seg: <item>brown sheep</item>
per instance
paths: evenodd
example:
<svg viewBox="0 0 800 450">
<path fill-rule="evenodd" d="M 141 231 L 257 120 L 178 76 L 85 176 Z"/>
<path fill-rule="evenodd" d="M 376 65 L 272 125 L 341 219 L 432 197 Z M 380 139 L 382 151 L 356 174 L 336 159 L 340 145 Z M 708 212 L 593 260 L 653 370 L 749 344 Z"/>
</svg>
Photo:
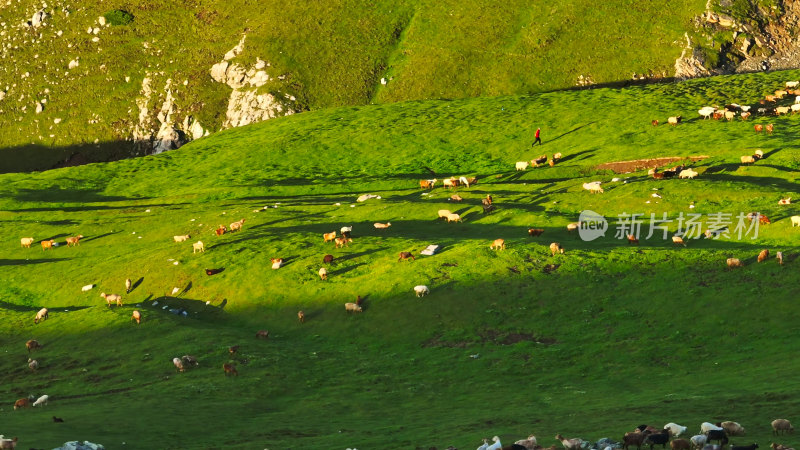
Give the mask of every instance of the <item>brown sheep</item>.
<svg viewBox="0 0 800 450">
<path fill-rule="evenodd" d="M 238 376 L 238 372 L 235 366 L 235 365 L 228 363 L 224 363 L 223 365 L 223 369 L 226 376 L 232 375 L 237 376 Z"/>
<path fill-rule="evenodd" d="M 75 246 L 79 245 L 79 243 L 80 239 L 84 237 L 83 235 L 77 235 L 79 236 L 71 237 L 67 237 L 66 240 L 68 246 Z"/>
<path fill-rule="evenodd" d="M 216 230 L 215 228 L 215 233 L 217 236 L 221 236 L 225 234 L 227 230 L 227 229 L 224 225 L 220 225 Z"/>
<path fill-rule="evenodd" d="M 683 237 L 677 236 L 672 236 L 672 241 L 677 245 L 683 245 L 685 248 L 686 244 L 682 238 Z"/>
<path fill-rule="evenodd" d="M 676 439 L 670 442 L 670 444 L 671 450 L 690 450 L 691 446 L 690 442 L 684 439 Z"/>
<path fill-rule="evenodd" d="M 529 236 L 533 237 L 537 237 L 542 235 L 544 231 L 543 229 L 539 229 L 529 228 L 528 231 Z"/>
<path fill-rule="evenodd" d="M 623 438 L 623 449 L 628 450 L 628 446 L 636 446 L 640 450 L 644 440 L 645 434 L 641 432 L 637 431 L 635 432 L 626 432 Z"/>
<path fill-rule="evenodd" d="M 37 340 L 28 340 L 26 343 L 26 347 L 29 353 L 33 350 L 37 350 L 43 347 L 42 346 Z"/>
<path fill-rule="evenodd" d="M 765 261 L 769 256 L 769 250 L 767 249 L 763 249 L 759 254 L 757 258 L 757 260 L 759 263 Z"/>
<path fill-rule="evenodd" d="M 14 404 L 14 410 L 30 407 L 31 406 L 30 401 L 28 398 L 22 398 L 17 400 Z"/>
<path fill-rule="evenodd" d="M 229 226 L 229 228 L 231 232 L 239 230 L 241 230 L 242 227 L 245 220 L 244 218 L 238 221 L 234 222 L 232 222 Z"/>
<path fill-rule="evenodd" d="M 335 231 L 328 233 L 324 233 L 323 236 L 324 242 L 326 242 L 333 241 L 336 237 L 336 232 Z"/>
<path fill-rule="evenodd" d="M 494 240 L 490 247 L 490 249 L 501 249 L 499 250 L 505 249 L 505 243 L 504 239 L 497 239 L 495 240 Z"/>
<path fill-rule="evenodd" d="M 765 129 L 768 134 L 772 134 L 772 133 L 774 129 L 774 125 L 772 124 L 767 124 L 765 127 Z"/>
<path fill-rule="evenodd" d="M 335 247 L 338 248 L 348 246 L 348 243 L 352 243 L 352 239 L 350 238 L 343 237 L 339 238 L 338 237 L 334 239 L 335 241 Z"/>
<path fill-rule="evenodd" d="M 757 133 L 761 133 L 763 130 L 763 125 L 761 124 L 756 124 L 754 127 L 755 132 Z"/>
<path fill-rule="evenodd" d="M 415 259 L 414 255 L 410 252 L 400 252 L 399 255 L 398 261 L 412 259 L 410 260 L 415 260 Z"/>
<path fill-rule="evenodd" d="M 107 302 L 107 306 L 111 307 L 111 303 L 116 303 L 118 307 L 119 306 L 123 306 L 121 299 L 121 296 L 117 294 L 109 294 L 101 293 L 100 296 L 104 298 Z"/>
<path fill-rule="evenodd" d="M 783 434 L 783 433 L 787 432 L 793 433 L 793 428 L 789 420 L 783 419 L 775 419 L 770 423 L 773 429 L 773 433 L 777 435 L 779 431 Z"/>
<path fill-rule="evenodd" d="M 328 254 L 323 257 L 323 263 L 327 264 L 332 263 L 334 259 L 333 255 Z"/>
<path fill-rule="evenodd" d="M 51 249 L 54 244 L 55 244 L 55 240 L 45 240 L 40 242 L 43 250 L 44 251 L 48 249 Z"/>
<path fill-rule="evenodd" d="M 239 345 L 235 345 L 228 348 L 229 352 L 231 355 L 235 355 L 238 351 L 239 347 Z"/>
<path fill-rule="evenodd" d="M 732 268 L 741 267 L 743 266 L 741 262 L 738 258 L 728 258 L 726 261 L 727 266 L 732 269 Z"/>
<path fill-rule="evenodd" d="M 256 336 L 257 338 L 268 339 L 269 335 L 269 331 L 267 330 L 260 330 L 256 332 Z"/>
</svg>

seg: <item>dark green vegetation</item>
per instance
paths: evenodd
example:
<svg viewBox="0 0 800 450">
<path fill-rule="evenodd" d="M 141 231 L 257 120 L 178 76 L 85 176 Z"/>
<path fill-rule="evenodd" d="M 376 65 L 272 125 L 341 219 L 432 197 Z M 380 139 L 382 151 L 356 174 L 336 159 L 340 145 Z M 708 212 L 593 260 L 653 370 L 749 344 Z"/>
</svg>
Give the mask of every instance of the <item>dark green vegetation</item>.
<svg viewBox="0 0 800 450">
<path fill-rule="evenodd" d="M 154 1 L 148 0 L 89 2 L 56 0 L 48 5 L 45 26 L 35 29 L 21 27 L 40 7 L 41 2 L 26 0 L 6 5 L 0 12 L 3 34 L 0 42 L 9 46 L 1 51 L 0 90 L 9 92 L 0 105 L 0 148 L 4 149 L 0 171 L 46 169 L 78 152 L 90 161 L 116 159 L 129 150 L 131 135 L 140 115 L 135 100 L 142 95 L 142 80 L 149 75 L 155 95 L 149 106 L 154 117 L 163 102 L 166 79 L 172 79 L 172 94 L 176 100 L 176 124 L 191 115 L 212 132 L 221 128 L 232 89 L 211 79 L 208 70 L 247 34 L 244 52 L 230 62 L 249 67 L 259 58 L 271 64 L 267 72 L 274 80 L 261 90 L 295 95 L 300 110 L 414 100 L 538 93 L 575 86 L 579 76 L 590 76 L 596 84 L 630 80 L 632 73 L 672 77 L 674 63 L 685 43 L 684 32 L 692 27 L 691 19 L 704 11 L 704 0 L 588 2 L 584 0 L 561 0 L 545 4 L 526 2 L 397 0 L 393 1 L 338 0 L 313 3 L 282 0 L 233 2 L 217 0 Z M 97 35 L 88 32 L 102 15 L 114 26 L 100 29 Z M 48 100 L 42 113 L 34 114 L 36 100 Z M 77 58 L 81 65 L 68 70 L 68 64 Z M 97 139 L 102 148 L 92 146 Z"/>
<path fill-rule="evenodd" d="M 533 432 L 548 446 L 556 433 L 588 439 L 615 438 L 642 423 L 660 426 L 673 420 L 696 432 L 701 421 L 737 420 L 749 431 L 734 443 L 770 445 L 770 421 L 781 416 L 796 421 L 799 385 L 792 353 L 797 346 L 798 232 L 789 224 L 798 207 L 777 205 L 779 197 L 797 197 L 799 117 L 788 116 L 729 122 L 696 119 L 699 106 L 732 102 L 751 104 L 800 74 L 792 72 L 708 79 L 679 84 L 468 100 L 412 102 L 311 112 L 224 132 L 163 155 L 31 174 L 0 176 L 0 300 L 1 434 L 20 437 L 20 447 L 46 447 L 77 438 L 123 448 L 383 448 L 477 448 L 481 438 L 499 434 L 506 445 Z M 755 240 L 691 240 L 685 249 L 655 237 L 635 247 L 609 237 L 586 243 L 564 229 L 587 207 L 610 218 L 624 212 L 670 214 L 762 211 L 772 219 Z M 654 157 L 708 155 L 693 166 L 700 174 L 696 180 L 652 180 L 643 172 L 617 175 L 594 170 L 602 162 Z M 479 175 L 478 185 L 457 190 L 465 202 L 453 205 L 440 185 L 423 197 L 418 180 L 431 177 L 424 166 L 444 175 Z M 556 166 L 514 172 L 514 162 L 559 152 L 565 156 Z M 353 225 L 353 244 L 342 250 L 322 241 L 322 233 Z M 17 397 L 50 394 L 49 407 L 12 412 Z M 444 245 L 440 255 L 397 262 L 398 251 L 418 252 L 432 242 Z M 177 375 L 170 359 L 188 354 L 198 357 L 200 367 Z M 34 337 L 45 347 L 34 353 L 42 368 L 30 373 L 24 343 Z M 762 248 L 784 252 L 787 264 L 754 261 Z M 213 228 L 245 217 L 241 232 L 216 237 Z M 366 295 L 364 313 L 347 315 L 342 304 Z M 740 166 L 739 158 L 761 148 L 768 157 L 752 166 Z M 464 223 L 437 222 L 437 209 L 461 212 Z M 337 256 L 325 283 L 316 275 L 327 253 Z M 99 293 L 123 293 L 125 306 L 108 308 Z M 491 193 L 499 210 L 483 216 L 479 199 Z M 603 179 L 606 193 L 591 195 L 580 184 Z M 773 136 L 754 134 L 753 123 L 775 123 Z M 33 316 L 41 305 L 51 309 L 49 320 L 34 326 Z M 224 377 L 221 364 L 236 360 L 239 377 Z M 726 257 L 739 257 L 746 266 L 730 272 L 724 265 Z M 430 285 L 431 295 L 417 299 L 411 289 L 418 284 Z M 541 127 L 544 146 L 529 148 L 535 127 Z M 676 128 L 664 125 L 667 117 L 681 113 L 686 120 Z M 50 237 L 62 245 L 44 252 L 37 242 Z M 65 247 L 65 236 L 85 235 L 79 247 Z M 547 246 L 557 240 L 566 254 L 551 257 Z M 495 238 L 506 238 L 506 251 L 488 250 Z M 271 271 L 269 258 L 285 257 L 286 267 Z M 192 255 L 191 242 L 204 241 L 206 252 Z M 129 321 L 134 308 L 144 313 L 141 326 Z M 528 226 L 546 229 L 540 238 L 527 237 Z M 32 249 L 19 248 L 22 236 L 37 239 Z M 172 315 L 162 307 L 186 309 L 188 317 Z M 253 337 L 259 328 L 271 331 L 268 341 Z M 189 242 L 174 243 L 172 235 L 192 234 Z M 392 222 L 389 229 L 374 230 L 373 222 Z M 383 197 L 356 203 L 364 192 Z M 206 276 L 206 268 L 225 268 L 220 274 Z M 298 324 L 297 310 L 305 310 L 306 324 Z M 241 345 L 235 358 L 227 353 L 230 345 Z M 137 284 L 124 296 L 124 279 Z M 86 294 L 80 288 L 92 282 L 98 285 Z M 794 436 L 776 440 L 794 446 Z"/>
</svg>

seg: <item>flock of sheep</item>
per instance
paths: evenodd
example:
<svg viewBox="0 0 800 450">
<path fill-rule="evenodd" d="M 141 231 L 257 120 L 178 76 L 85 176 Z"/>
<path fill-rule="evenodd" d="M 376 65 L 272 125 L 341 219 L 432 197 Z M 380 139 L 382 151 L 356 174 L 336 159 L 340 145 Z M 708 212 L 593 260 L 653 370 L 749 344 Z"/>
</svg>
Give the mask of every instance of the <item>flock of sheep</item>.
<svg viewBox="0 0 800 450">
<path fill-rule="evenodd" d="M 745 436 L 745 430 L 739 423 L 731 421 L 725 421 L 716 423 L 706 422 L 701 424 L 699 433 L 688 439 L 679 437 L 687 431 L 687 427 L 673 423 L 669 423 L 660 428 L 640 424 L 631 431 L 624 434 L 622 440 L 618 442 L 605 438 L 595 443 L 578 438 L 566 438 L 560 434 L 555 435 L 555 439 L 560 442 L 565 450 L 586 450 L 590 449 L 605 450 L 613 450 L 621 448 L 625 450 L 629 450 L 634 447 L 639 450 L 644 446 L 649 446 L 650 450 L 657 445 L 661 445 L 665 449 L 668 444 L 672 450 L 723 450 L 733 436 Z M 498 436 L 494 436 L 491 440 L 484 438 L 483 443 L 477 450 L 556 450 L 557 446 L 544 447 L 538 443 L 535 435 L 529 435 L 526 439 L 520 440 L 509 446 L 503 446 Z M 776 419 L 771 422 L 772 432 L 775 436 L 793 432 L 793 427 L 787 419 Z M 754 450 L 760 447 L 756 443 L 743 446 L 730 445 L 729 450 Z M 773 443 L 769 446 L 773 450 L 795 450 L 780 444 Z M 447 450 L 458 450 L 452 446 Z"/>
</svg>

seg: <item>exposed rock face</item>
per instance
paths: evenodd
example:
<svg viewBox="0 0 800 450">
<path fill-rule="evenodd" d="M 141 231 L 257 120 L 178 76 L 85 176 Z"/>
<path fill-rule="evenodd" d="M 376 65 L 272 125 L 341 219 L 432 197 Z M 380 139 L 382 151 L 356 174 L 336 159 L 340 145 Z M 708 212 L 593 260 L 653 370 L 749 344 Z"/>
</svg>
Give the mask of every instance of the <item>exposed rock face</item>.
<svg viewBox="0 0 800 450">
<path fill-rule="evenodd" d="M 709 0 L 706 6 L 706 12 L 695 20 L 697 35 L 693 46 L 691 42 L 675 64 L 675 78 L 686 78 L 727 73 L 757 71 L 771 69 L 786 69 L 800 67 L 800 39 L 796 31 L 800 25 L 800 0 L 780 0 L 772 7 L 763 6 L 758 2 L 751 2 L 743 8 L 741 4 L 735 4 L 728 0 Z M 705 59 L 704 54 L 718 54 L 716 65 L 712 67 Z M 728 36 L 728 41 L 720 42 L 720 38 Z"/>
<path fill-rule="evenodd" d="M 266 70 L 270 65 L 261 59 L 257 59 L 256 63 L 250 68 L 229 61 L 235 58 L 243 51 L 246 36 L 243 36 L 239 43 L 224 56 L 224 60 L 212 66 L 210 70 L 211 77 L 216 81 L 228 85 L 232 90 L 226 113 L 226 119 L 223 124 L 223 128 L 237 127 L 297 112 L 294 97 L 286 94 L 276 96 L 270 93 L 260 93 L 258 89 L 273 80 Z"/>
<path fill-rule="evenodd" d="M 152 80 L 157 74 L 147 73 L 142 82 L 141 96 L 136 99 L 137 108 L 139 112 L 138 121 L 132 132 L 132 136 L 137 154 L 156 154 L 171 150 L 178 149 L 188 141 L 188 134 L 195 140 L 208 134 L 199 122 L 187 116 L 184 119 L 182 128 L 178 126 L 175 116 L 178 111 L 172 91 L 172 80 L 167 78 L 163 91 L 164 98 L 157 113 L 152 117 L 152 106 L 158 105 L 154 97 L 163 95 L 152 90 Z"/>
<path fill-rule="evenodd" d="M 92 443 L 88 441 L 81 442 L 77 441 L 71 441 L 64 444 L 64 445 L 53 450 L 103 450 L 106 448 L 102 445 Z"/>
</svg>

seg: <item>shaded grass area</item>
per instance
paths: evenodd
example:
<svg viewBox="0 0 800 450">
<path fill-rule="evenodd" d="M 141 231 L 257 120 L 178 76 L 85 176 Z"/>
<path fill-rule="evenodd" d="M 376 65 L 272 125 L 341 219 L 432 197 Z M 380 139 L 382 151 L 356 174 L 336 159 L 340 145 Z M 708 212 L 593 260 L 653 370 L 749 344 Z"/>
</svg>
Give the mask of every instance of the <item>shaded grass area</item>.
<svg viewBox="0 0 800 450">
<path fill-rule="evenodd" d="M 0 312 L 1 434 L 20 437 L 20 446 L 47 447 L 78 438 L 124 448 L 262 448 L 469 448 L 496 434 L 507 444 L 533 433 L 547 446 L 556 433 L 587 439 L 618 438 L 636 425 L 678 422 L 693 431 L 703 421 L 736 420 L 748 429 L 747 440 L 769 445 L 771 419 L 792 416 L 798 392 L 794 364 L 784 356 L 796 343 L 799 238 L 788 217 L 799 213 L 794 205 L 778 206 L 776 201 L 795 192 L 800 161 L 795 150 L 797 117 L 759 118 L 756 123 L 775 122 L 774 136 L 754 135 L 751 123 L 689 120 L 678 127 L 650 126 L 651 118 L 683 114 L 723 99 L 754 103 L 758 86 L 775 86 L 786 74 L 762 74 L 669 85 L 453 101 L 421 102 L 324 110 L 221 133 L 159 156 L 36 173 L 0 175 Z M 758 238 L 689 239 L 685 249 L 670 242 L 680 213 L 711 214 L 766 213 L 773 222 L 760 228 Z M 668 214 L 667 238 L 645 226 L 639 247 L 614 238 L 614 219 L 607 237 L 587 242 L 565 229 L 586 208 L 612 219 L 623 213 Z M 697 154 L 709 155 L 692 166 L 700 173 L 696 180 L 653 180 L 643 171 L 620 175 L 595 169 L 603 162 Z M 465 201 L 453 204 L 440 184 L 429 193 L 419 189 L 419 179 L 434 177 L 452 175 L 478 176 L 477 185 L 455 190 Z M 514 172 L 514 162 L 559 152 L 565 156 L 554 166 Z M 46 408 L 13 412 L 14 399 L 47 393 L 52 398 Z M 353 226 L 353 244 L 339 250 L 321 234 Z M 399 251 L 418 253 L 430 243 L 443 246 L 438 255 L 398 262 Z M 197 356 L 200 366 L 179 375 L 170 361 L 185 354 Z M 26 340 L 40 340 L 38 372 L 27 369 Z M 754 260 L 763 248 L 785 252 L 785 265 Z M 737 165 L 740 156 L 760 147 L 768 157 L 752 166 Z M 542 123 L 544 146 L 531 149 L 528 129 Z M 242 231 L 215 236 L 213 229 L 245 218 Z M 123 307 L 107 307 L 99 293 L 123 293 Z M 460 213 L 463 224 L 436 220 L 439 208 Z M 365 298 L 363 314 L 347 314 L 343 305 L 359 297 Z M 581 184 L 601 179 L 606 193 L 590 195 Z M 31 320 L 41 306 L 50 308 L 50 318 L 37 326 Z M 483 214 L 480 199 L 492 194 L 497 211 Z M 745 267 L 733 271 L 724 266 L 726 257 L 740 257 Z M 240 376 L 225 377 L 221 364 L 236 363 Z M 429 285 L 431 295 L 417 299 L 414 285 Z M 45 252 L 37 244 L 51 238 L 61 245 Z M 560 242 L 566 254 L 551 256 L 549 243 Z M 269 258 L 284 257 L 286 266 L 272 271 Z M 80 246 L 66 247 L 65 238 L 83 234 Z M 506 239 L 505 251 L 488 249 L 496 238 Z M 31 249 L 20 248 L 20 237 L 35 237 Z M 542 237 L 528 237 L 528 227 L 544 228 Z M 205 243 L 205 253 L 192 253 L 192 241 Z M 143 312 L 140 326 L 130 320 L 133 309 Z M 123 292 L 126 277 L 135 283 L 129 295 Z M 329 280 L 319 280 L 318 268 L 327 267 Z M 373 222 L 392 222 L 388 229 L 374 229 Z M 192 239 L 176 244 L 172 236 L 186 234 Z M 254 337 L 261 329 L 270 331 L 269 340 Z M 382 196 L 357 203 L 362 193 Z M 307 323 L 299 324 L 297 310 L 304 310 Z"/>
</svg>

